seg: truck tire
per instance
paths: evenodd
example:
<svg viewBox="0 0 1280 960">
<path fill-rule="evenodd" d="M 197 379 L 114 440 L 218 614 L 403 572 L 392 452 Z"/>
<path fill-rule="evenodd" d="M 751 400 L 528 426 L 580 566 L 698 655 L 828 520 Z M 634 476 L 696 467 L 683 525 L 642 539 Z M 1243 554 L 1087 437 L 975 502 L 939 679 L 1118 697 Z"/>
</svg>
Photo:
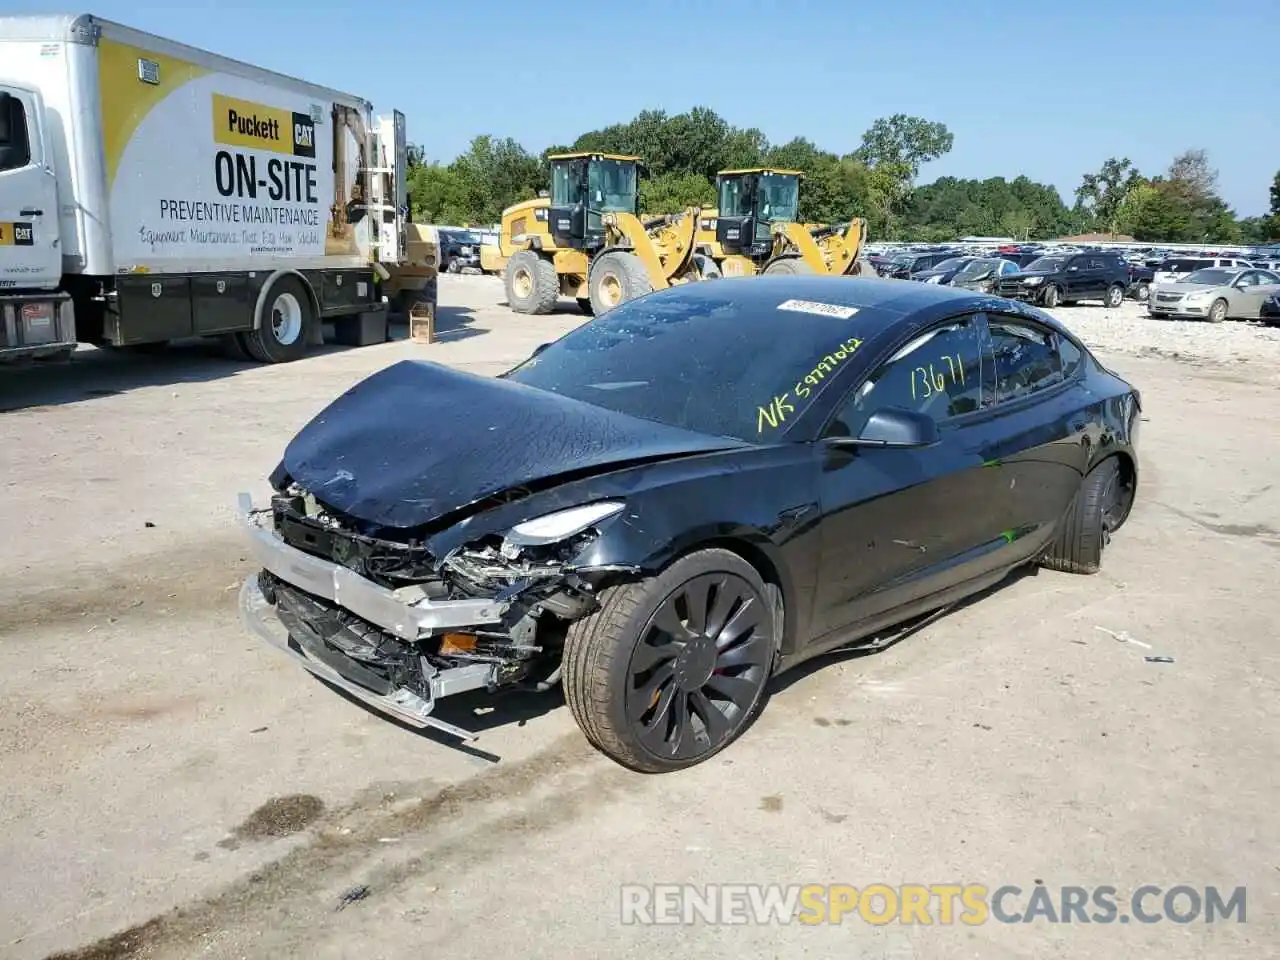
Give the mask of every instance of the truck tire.
<svg viewBox="0 0 1280 960">
<path fill-rule="evenodd" d="M 541 315 L 550 313 L 555 307 L 559 294 L 559 279 L 553 263 L 532 251 L 524 250 L 515 253 L 508 262 L 504 276 L 504 285 L 508 304 L 513 311 L 524 314 Z"/>
<path fill-rule="evenodd" d="M 617 762 L 637 772 L 656 773 L 678 770 L 705 761 L 735 740 L 760 710 L 778 647 L 776 607 L 757 570 L 735 553 L 721 549 L 703 549 L 682 557 L 654 577 L 603 591 L 600 610 L 570 625 L 563 652 L 563 690 L 571 712 L 590 744 Z"/>
<path fill-rule="evenodd" d="M 640 258 L 634 254 L 623 250 L 615 250 L 599 255 L 591 265 L 588 281 L 589 295 L 595 316 L 601 316 L 617 305 L 636 298 L 652 291 L 652 283 Z"/>
<path fill-rule="evenodd" d="M 805 275 L 814 273 L 812 268 L 799 257 L 787 257 L 768 263 L 763 272 L 764 275 Z"/>
<path fill-rule="evenodd" d="M 253 359 L 263 363 L 279 363 L 295 361 L 305 355 L 312 327 L 316 322 L 309 293 L 301 281 L 296 276 L 286 275 L 277 279 L 267 292 L 260 327 L 242 334 L 244 347 Z"/>
<path fill-rule="evenodd" d="M 696 254 L 693 259 L 700 279 L 704 280 L 719 279 L 723 278 L 723 274 L 721 268 L 712 257 L 704 254 Z"/>
</svg>

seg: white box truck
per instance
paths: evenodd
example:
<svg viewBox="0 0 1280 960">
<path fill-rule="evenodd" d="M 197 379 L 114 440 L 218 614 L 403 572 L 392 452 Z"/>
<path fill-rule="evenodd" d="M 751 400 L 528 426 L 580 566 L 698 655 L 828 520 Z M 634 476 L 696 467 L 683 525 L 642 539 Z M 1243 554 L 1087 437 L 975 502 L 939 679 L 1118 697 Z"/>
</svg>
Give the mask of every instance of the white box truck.
<svg viewBox="0 0 1280 960">
<path fill-rule="evenodd" d="M 79 342 L 122 348 L 203 335 L 222 335 L 232 351 L 265 362 L 290 361 L 323 340 L 324 322 L 332 322 L 338 341 L 356 344 L 385 341 L 387 313 L 381 286 L 405 253 L 405 135 L 403 114 L 377 119 L 365 100 L 89 16 L 0 16 L 0 359 L 67 353 Z"/>
</svg>

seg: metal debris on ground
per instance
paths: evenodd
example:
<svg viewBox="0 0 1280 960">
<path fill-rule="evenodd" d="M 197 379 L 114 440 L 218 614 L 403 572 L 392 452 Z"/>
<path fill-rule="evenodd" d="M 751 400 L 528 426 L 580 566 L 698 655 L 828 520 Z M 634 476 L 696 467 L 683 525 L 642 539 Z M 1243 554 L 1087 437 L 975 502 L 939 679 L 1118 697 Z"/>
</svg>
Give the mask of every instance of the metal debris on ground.
<svg viewBox="0 0 1280 960">
<path fill-rule="evenodd" d="M 1147 649 L 1152 649 L 1151 645 L 1137 639 L 1132 636 L 1126 631 L 1116 632 L 1101 626 L 1095 626 L 1095 629 L 1111 636 L 1119 642 L 1135 645 Z"/>
<path fill-rule="evenodd" d="M 340 901 L 336 909 L 340 911 L 344 909 L 347 905 L 360 901 L 368 897 L 371 889 L 366 885 L 359 885 L 348 890 L 340 896 Z"/>
<path fill-rule="evenodd" d="M 1151 663 L 1165 663 L 1170 664 L 1175 663 L 1174 658 L 1166 656 L 1145 656 L 1144 661 Z"/>
</svg>

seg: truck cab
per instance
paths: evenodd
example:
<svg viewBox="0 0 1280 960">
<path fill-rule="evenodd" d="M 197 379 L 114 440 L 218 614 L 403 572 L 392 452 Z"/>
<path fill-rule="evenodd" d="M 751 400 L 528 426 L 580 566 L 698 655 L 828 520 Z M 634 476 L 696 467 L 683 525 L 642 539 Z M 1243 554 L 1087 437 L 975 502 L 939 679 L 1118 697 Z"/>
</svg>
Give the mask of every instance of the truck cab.
<svg viewBox="0 0 1280 960">
<path fill-rule="evenodd" d="M 551 165 L 551 193 L 549 205 L 549 229 L 556 246 L 590 250 L 603 246 L 605 232 L 603 218 L 605 214 L 618 212 L 635 214 L 637 209 L 637 177 L 640 158 L 633 156 L 584 152 L 553 155 L 548 158 Z"/>
<path fill-rule="evenodd" d="M 0 80 L 0 351 L 10 357 L 39 357 L 69 354 L 77 344 L 72 298 L 59 290 L 64 269 L 60 243 L 58 182 L 54 172 L 44 104 L 39 91 Z"/>
<path fill-rule="evenodd" d="M 798 215 L 800 171 L 759 168 L 752 169 L 723 171 L 717 175 L 718 212 L 716 226 L 716 239 L 725 254 L 745 256 L 754 259 L 768 256 L 773 248 L 773 224 L 796 222 Z"/>
</svg>

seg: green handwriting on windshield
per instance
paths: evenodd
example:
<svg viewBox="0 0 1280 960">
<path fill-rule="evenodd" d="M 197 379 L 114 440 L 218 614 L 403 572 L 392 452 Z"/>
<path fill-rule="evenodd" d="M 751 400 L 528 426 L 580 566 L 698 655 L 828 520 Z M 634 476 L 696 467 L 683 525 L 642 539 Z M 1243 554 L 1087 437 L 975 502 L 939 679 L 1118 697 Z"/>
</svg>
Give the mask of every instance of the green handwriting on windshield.
<svg viewBox="0 0 1280 960">
<path fill-rule="evenodd" d="M 768 429 L 776 429 L 793 417 L 796 411 L 795 402 L 809 397 L 817 387 L 861 346 L 863 341 L 855 337 L 846 340 L 835 349 L 821 358 L 810 371 L 797 381 L 792 390 L 773 397 L 768 405 L 757 407 L 757 432 L 762 434 Z"/>
</svg>

